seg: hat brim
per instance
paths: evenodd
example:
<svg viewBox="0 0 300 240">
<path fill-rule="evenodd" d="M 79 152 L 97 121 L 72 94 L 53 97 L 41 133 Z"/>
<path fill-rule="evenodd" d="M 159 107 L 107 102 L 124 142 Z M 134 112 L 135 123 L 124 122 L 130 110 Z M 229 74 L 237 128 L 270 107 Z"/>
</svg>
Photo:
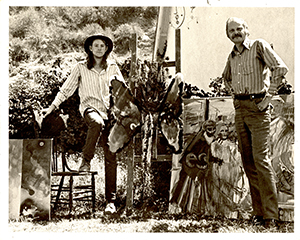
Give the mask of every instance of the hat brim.
<svg viewBox="0 0 300 240">
<path fill-rule="evenodd" d="M 113 44 L 112 40 L 108 37 L 103 35 L 93 35 L 89 37 L 85 40 L 84 46 L 85 52 L 88 53 L 90 52 L 89 46 L 91 46 L 94 40 L 98 39 L 102 40 L 106 42 L 108 47 L 107 52 L 108 53 L 110 53 L 111 52 L 113 48 Z"/>
</svg>

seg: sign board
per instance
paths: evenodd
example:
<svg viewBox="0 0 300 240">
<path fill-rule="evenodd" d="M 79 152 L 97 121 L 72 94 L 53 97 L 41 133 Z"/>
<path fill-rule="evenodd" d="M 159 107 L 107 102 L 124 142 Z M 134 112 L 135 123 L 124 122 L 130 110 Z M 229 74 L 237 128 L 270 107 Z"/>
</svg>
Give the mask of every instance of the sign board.
<svg viewBox="0 0 300 240">
<path fill-rule="evenodd" d="M 9 180 L 10 185 L 9 194 L 10 198 L 9 213 L 10 218 L 17 218 L 21 215 L 25 217 L 28 216 L 37 219 L 50 219 L 50 200 L 51 194 L 50 171 L 50 165 L 52 153 L 52 139 L 26 139 L 22 140 L 9 140 L 9 157 L 10 161 Z"/>
<path fill-rule="evenodd" d="M 9 143 L 9 219 L 18 219 L 20 214 L 20 209 L 21 183 L 22 161 L 22 154 L 23 140 L 10 140 Z"/>
<path fill-rule="evenodd" d="M 231 218 L 249 218 L 252 210 L 250 193 L 248 181 L 243 166 L 241 156 L 239 152 L 235 129 L 235 113 L 231 97 L 223 97 L 221 98 L 204 98 L 184 99 L 184 137 L 185 149 L 188 149 L 199 134 L 209 136 L 209 131 L 213 131 L 211 140 L 198 137 L 196 144 L 198 149 L 203 149 L 200 155 L 194 156 L 195 159 L 191 158 L 192 155 L 186 155 L 186 152 L 180 155 L 173 155 L 172 164 L 170 190 L 170 201 L 169 210 L 171 213 L 186 212 L 190 212 L 214 216 L 223 216 Z M 276 97 L 272 102 L 274 109 L 272 115 L 270 141 L 271 159 L 274 170 L 276 174 L 278 194 L 279 210 L 279 216 L 281 220 L 288 221 L 293 221 L 294 178 L 294 164 L 293 155 L 294 135 L 293 122 L 294 100 L 293 94 Z M 209 121 L 214 123 L 214 129 L 201 130 L 201 126 Z M 223 160 L 221 164 L 210 160 L 216 157 Z M 223 133 L 223 140 L 220 144 L 216 139 L 221 138 Z M 203 147 L 207 143 L 207 148 Z M 200 164 L 201 160 L 204 164 Z"/>
</svg>

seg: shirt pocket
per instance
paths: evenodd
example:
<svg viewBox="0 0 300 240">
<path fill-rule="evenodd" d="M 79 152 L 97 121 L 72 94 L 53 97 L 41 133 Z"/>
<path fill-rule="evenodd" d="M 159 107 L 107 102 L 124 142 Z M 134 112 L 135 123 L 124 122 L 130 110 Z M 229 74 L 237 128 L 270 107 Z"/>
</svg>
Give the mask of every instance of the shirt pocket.
<svg viewBox="0 0 300 240">
<path fill-rule="evenodd" d="M 244 65 L 243 70 L 242 74 L 243 73 L 245 75 L 249 75 L 253 73 L 254 71 L 254 70 L 253 66 L 249 65 Z"/>
</svg>

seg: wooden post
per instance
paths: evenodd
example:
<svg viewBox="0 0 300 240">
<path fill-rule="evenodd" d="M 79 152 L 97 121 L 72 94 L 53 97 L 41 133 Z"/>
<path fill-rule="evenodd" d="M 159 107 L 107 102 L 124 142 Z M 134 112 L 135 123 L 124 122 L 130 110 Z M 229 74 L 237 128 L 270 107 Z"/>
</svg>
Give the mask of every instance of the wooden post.
<svg viewBox="0 0 300 240">
<path fill-rule="evenodd" d="M 133 181 L 134 161 L 134 152 L 132 158 L 128 158 L 127 161 L 127 185 L 126 204 L 126 211 L 129 212 L 131 211 L 133 204 Z M 131 60 L 130 77 L 134 76 L 136 73 L 137 52 L 137 36 L 135 32 L 132 36 L 130 45 L 131 49 Z M 135 81 L 130 81 L 131 87 L 131 89 L 134 89 L 135 85 Z M 133 149 L 134 147 L 134 139 L 133 141 Z"/>
<path fill-rule="evenodd" d="M 209 103 L 209 98 L 206 99 L 205 110 L 205 120 L 208 120 L 209 118 L 209 105 L 210 101 Z"/>
<path fill-rule="evenodd" d="M 181 72 L 181 33 L 180 29 L 176 29 L 175 32 L 175 63 L 176 73 Z"/>
<path fill-rule="evenodd" d="M 131 211 L 133 204 L 133 175 L 134 163 L 134 159 L 132 155 L 132 158 L 128 158 L 127 161 L 127 186 L 126 203 L 126 211 L 129 212 Z"/>
<path fill-rule="evenodd" d="M 173 153 L 172 156 L 172 166 L 171 170 L 170 189 L 169 199 L 170 201 L 173 195 L 172 190 L 174 186 L 174 183 L 177 182 L 180 176 L 181 167 L 181 163 L 179 163 L 179 162 L 181 158 L 182 154 L 177 154 Z M 181 72 L 181 32 L 180 28 L 179 28 L 175 30 L 175 73 Z"/>
<path fill-rule="evenodd" d="M 136 67 L 137 61 L 137 34 L 135 33 L 134 32 L 131 36 L 130 47 L 131 53 L 131 57 L 130 74 L 130 79 L 131 79 L 130 84 L 130 88 L 133 89 L 134 89 L 135 85 L 135 79 L 132 78 L 136 73 L 137 65 Z"/>
</svg>

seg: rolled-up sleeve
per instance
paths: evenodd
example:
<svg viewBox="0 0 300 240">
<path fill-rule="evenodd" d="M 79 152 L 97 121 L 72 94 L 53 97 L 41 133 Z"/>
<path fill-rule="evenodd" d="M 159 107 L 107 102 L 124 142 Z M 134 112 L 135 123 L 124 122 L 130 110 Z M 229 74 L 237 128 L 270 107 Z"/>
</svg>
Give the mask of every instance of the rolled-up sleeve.
<svg viewBox="0 0 300 240">
<path fill-rule="evenodd" d="M 222 74 L 222 76 L 226 90 L 230 92 L 228 93 L 233 93 L 232 86 L 232 81 L 231 70 L 229 57 L 228 57 L 224 70 Z"/>
<path fill-rule="evenodd" d="M 276 85 L 280 84 L 279 80 L 280 80 L 286 75 L 288 71 L 288 67 L 286 65 L 283 61 L 272 48 L 270 44 L 265 41 L 261 39 L 259 42 L 258 47 L 259 52 L 268 68 L 271 70 L 271 84 L 275 84 Z"/>
<path fill-rule="evenodd" d="M 119 68 L 116 64 L 111 64 L 109 68 L 108 73 L 110 81 L 115 78 L 116 78 L 120 81 L 124 82 L 125 84 L 125 81 Z"/>
<path fill-rule="evenodd" d="M 75 90 L 78 88 L 79 84 L 79 79 L 80 75 L 79 64 L 76 64 L 74 68 L 72 70 L 70 75 L 65 82 L 61 87 L 53 102 L 52 103 L 57 109 L 63 101 L 64 102 L 67 99 L 74 94 Z"/>
</svg>

